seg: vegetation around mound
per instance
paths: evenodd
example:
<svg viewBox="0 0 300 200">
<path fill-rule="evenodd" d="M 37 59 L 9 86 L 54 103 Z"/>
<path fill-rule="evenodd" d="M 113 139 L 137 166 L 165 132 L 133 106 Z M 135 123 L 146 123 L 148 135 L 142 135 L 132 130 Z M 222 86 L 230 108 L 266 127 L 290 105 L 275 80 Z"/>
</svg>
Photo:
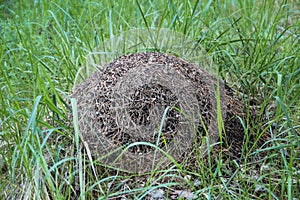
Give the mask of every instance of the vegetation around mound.
<svg viewBox="0 0 300 200">
<path fill-rule="evenodd" d="M 299 129 L 300 113 L 299 26 L 299 1 L 294 0 L 278 1 L 209 1 L 98 1 L 24 1 L 3 0 L 0 6 L 0 176 L 0 199 L 171 199 L 181 198 L 216 199 L 297 199 L 300 195 L 300 155 L 300 138 Z M 229 153 L 234 147 L 223 145 L 223 138 L 208 150 L 206 159 L 197 154 L 197 150 L 191 151 L 196 155 L 182 163 L 172 162 L 169 168 L 142 174 L 121 172 L 95 160 L 86 143 L 82 142 L 77 120 L 75 101 L 67 102 L 74 85 L 82 77 L 81 71 L 87 71 L 86 66 L 87 55 L 97 47 L 102 45 L 107 38 L 111 39 L 127 30 L 154 27 L 171 29 L 186 35 L 201 45 L 217 66 L 220 77 L 224 80 L 226 95 L 230 96 L 237 95 L 241 104 L 245 106 L 245 116 L 233 119 L 237 121 L 228 126 L 234 129 L 237 122 L 242 125 L 240 130 L 244 136 L 242 140 L 229 136 L 239 142 L 236 148 L 241 148 L 239 154 L 233 155 Z M 68 121 L 70 112 L 74 115 L 73 122 Z M 264 137 L 269 139 L 261 143 Z"/>
</svg>

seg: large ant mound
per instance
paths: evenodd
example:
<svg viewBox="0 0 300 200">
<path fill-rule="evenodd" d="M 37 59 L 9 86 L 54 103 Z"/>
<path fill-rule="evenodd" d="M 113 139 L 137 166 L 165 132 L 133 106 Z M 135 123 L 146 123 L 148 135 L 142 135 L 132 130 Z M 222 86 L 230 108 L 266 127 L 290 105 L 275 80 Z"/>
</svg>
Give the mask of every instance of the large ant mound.
<svg viewBox="0 0 300 200">
<path fill-rule="evenodd" d="M 93 73 L 90 77 L 75 88 L 72 97 L 77 99 L 79 114 L 79 123 L 80 131 L 93 154 L 103 163 L 128 171 L 137 172 L 146 172 L 159 165 L 163 167 L 171 161 L 166 154 L 170 154 L 177 162 L 187 158 L 194 148 L 202 142 L 212 144 L 218 142 L 219 136 L 217 114 L 217 102 L 220 102 L 219 110 L 224 121 L 225 129 L 242 131 L 233 124 L 225 121 L 243 111 L 240 103 L 231 97 L 224 84 L 215 77 L 197 66 L 179 58 L 166 54 L 149 52 L 126 55 L 108 64 L 104 68 Z M 206 144 L 198 150 L 204 152 Z M 209 140 L 201 140 L 206 136 Z"/>
</svg>

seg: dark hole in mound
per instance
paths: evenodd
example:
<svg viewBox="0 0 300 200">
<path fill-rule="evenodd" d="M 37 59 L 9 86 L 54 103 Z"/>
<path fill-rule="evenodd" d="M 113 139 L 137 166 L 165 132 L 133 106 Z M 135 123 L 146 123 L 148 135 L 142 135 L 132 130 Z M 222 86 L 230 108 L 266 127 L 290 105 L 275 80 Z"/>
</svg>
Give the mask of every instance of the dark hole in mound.
<svg viewBox="0 0 300 200">
<path fill-rule="evenodd" d="M 129 107 L 129 113 L 131 118 L 136 124 L 141 125 L 147 125 L 151 123 L 155 118 L 154 116 L 158 116 L 162 115 L 167 106 L 175 106 L 179 109 L 178 102 L 178 98 L 167 88 L 160 85 L 147 85 L 147 84 L 138 88 L 132 96 L 131 94 L 131 101 Z M 168 118 L 178 124 L 178 115 L 176 115 L 175 110 L 171 110 L 168 114 Z M 173 127 L 167 127 L 171 129 L 170 130 L 174 129 L 174 124 Z"/>
<path fill-rule="evenodd" d="M 145 134 L 135 135 L 137 134 L 129 133 L 123 131 L 114 133 L 122 135 L 120 136 L 118 141 L 114 141 L 119 145 L 126 145 L 130 144 L 134 142 L 150 142 L 148 143 L 156 144 L 159 134 L 159 126 L 153 129 L 153 125 L 156 121 L 159 125 L 159 118 L 156 116 L 161 116 L 160 118 L 162 120 L 165 109 L 169 106 L 170 108 L 167 113 L 164 120 L 161 132 L 159 143 L 158 147 L 162 148 L 171 141 L 176 133 L 176 126 L 179 122 L 180 114 L 173 107 L 180 109 L 179 102 L 178 98 L 168 88 L 158 84 L 152 84 L 150 85 L 146 84 L 137 88 L 133 94 L 128 98 L 130 98 L 128 107 L 128 111 L 130 118 L 134 124 L 140 127 L 143 127 Z M 145 153 L 149 152 L 153 150 L 151 146 L 145 145 L 137 145 L 128 149 L 132 153 Z"/>
</svg>

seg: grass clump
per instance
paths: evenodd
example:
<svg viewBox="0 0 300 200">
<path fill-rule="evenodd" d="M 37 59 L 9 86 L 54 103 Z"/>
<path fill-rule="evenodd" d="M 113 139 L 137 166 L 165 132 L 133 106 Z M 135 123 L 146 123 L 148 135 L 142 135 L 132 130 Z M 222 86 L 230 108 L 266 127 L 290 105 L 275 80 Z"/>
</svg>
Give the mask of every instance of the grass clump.
<svg viewBox="0 0 300 200">
<path fill-rule="evenodd" d="M 0 5 L 0 139 L 0 199 L 96 199 L 119 198 L 140 199 L 153 197 L 161 192 L 168 198 L 233 199 L 297 199 L 300 195 L 300 155 L 300 136 L 299 132 L 300 96 L 299 3 L 293 0 L 279 1 L 180 1 L 117 1 L 86 1 L 79 3 L 75 1 L 27 1 L 23 0 L 16 2 L 5 0 Z M 207 163 L 199 157 L 195 163 L 196 168 L 179 164 L 168 169 L 141 175 L 118 172 L 95 161 L 69 120 L 68 116 L 72 109 L 67 101 L 69 93 L 74 85 L 78 72 L 86 63 L 86 56 L 96 47 L 103 44 L 104 40 L 131 29 L 147 27 L 169 28 L 185 34 L 197 41 L 208 53 L 214 61 L 222 78 L 239 93 L 248 109 L 249 117 L 241 119 L 244 126 L 245 135 L 242 155 L 233 159 L 222 156 L 226 150 L 215 152 L 211 148 L 209 155 L 217 154 L 208 159 Z M 270 139 L 259 148 L 249 140 L 258 141 L 265 133 Z M 253 110 L 259 114 L 256 120 L 250 117 Z"/>
</svg>

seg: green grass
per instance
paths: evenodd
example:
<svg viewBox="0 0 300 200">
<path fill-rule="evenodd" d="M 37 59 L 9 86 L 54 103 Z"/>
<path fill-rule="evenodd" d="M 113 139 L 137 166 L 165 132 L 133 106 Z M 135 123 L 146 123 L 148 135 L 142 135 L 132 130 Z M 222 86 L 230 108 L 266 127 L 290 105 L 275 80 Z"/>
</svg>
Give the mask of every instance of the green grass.
<svg viewBox="0 0 300 200">
<path fill-rule="evenodd" d="M 300 0 L 275 1 L 271 0 L 261 1 L 234 0 L 222 1 L 177 1 L 173 0 L 159 1 L 105 1 L 24 1 L 2 0 L 0 4 L 0 158 L 0 199 L 102 199 L 126 196 L 130 199 L 143 199 L 152 191 L 160 188 L 165 191 L 188 190 L 202 199 L 296 199 L 300 197 L 300 57 Z M 68 95 L 80 74 L 79 69 L 85 68 L 86 60 L 90 52 L 104 44 L 103 42 L 133 28 L 149 28 L 151 27 L 168 28 L 188 36 L 201 45 L 213 60 L 223 80 L 240 93 L 249 110 L 254 109 L 262 116 L 257 119 L 243 119 L 244 127 L 253 127 L 250 132 L 245 131 L 246 136 L 241 162 L 236 160 L 225 160 L 220 156 L 204 165 L 202 158 L 197 159 L 198 168 L 192 170 L 180 164 L 160 172 L 156 171 L 148 175 L 127 174 L 109 169 L 94 161 L 90 153 L 80 139 L 77 127 L 70 126 L 68 116 L 73 110 L 68 102 Z M 250 145 L 249 140 L 251 134 L 256 139 L 268 131 L 271 138 L 266 145 L 258 149 Z M 272 129 L 271 125 L 276 122 L 276 129 Z M 262 120 L 265 115 L 268 121 Z M 213 149 L 208 153 L 213 154 Z"/>
</svg>

